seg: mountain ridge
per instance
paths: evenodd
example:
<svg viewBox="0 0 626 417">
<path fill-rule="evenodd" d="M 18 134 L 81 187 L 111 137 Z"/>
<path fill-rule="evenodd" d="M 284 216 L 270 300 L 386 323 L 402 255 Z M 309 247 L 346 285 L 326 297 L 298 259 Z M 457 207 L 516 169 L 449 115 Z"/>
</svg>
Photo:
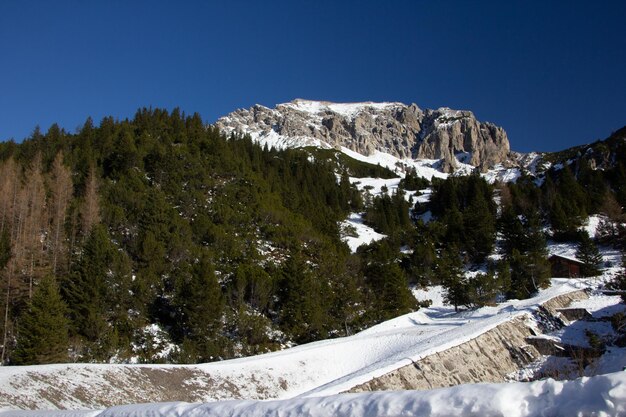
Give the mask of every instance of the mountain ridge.
<svg viewBox="0 0 626 417">
<path fill-rule="evenodd" d="M 330 148 L 345 148 L 367 156 L 376 151 L 390 154 L 401 159 L 427 159 L 442 160 L 441 171 L 448 173 L 454 172 L 462 162 L 475 166 L 484 172 L 496 165 L 512 166 L 510 145 L 505 130 L 492 123 L 478 121 L 471 111 L 455 110 L 445 107 L 423 110 L 415 104 L 408 105 L 397 102 L 373 102 L 339 103 L 300 99 L 296 99 L 290 102 L 278 104 L 273 109 L 257 104 L 248 109 L 239 109 L 219 119 L 215 125 L 226 134 L 236 133 L 247 134 L 260 143 L 276 147 L 295 147 L 314 146 Z"/>
</svg>

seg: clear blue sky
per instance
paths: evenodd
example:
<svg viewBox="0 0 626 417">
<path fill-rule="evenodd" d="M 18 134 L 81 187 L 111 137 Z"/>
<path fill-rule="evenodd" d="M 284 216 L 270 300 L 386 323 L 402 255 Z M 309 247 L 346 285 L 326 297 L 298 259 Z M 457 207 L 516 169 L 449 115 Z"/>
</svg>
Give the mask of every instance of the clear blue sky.
<svg viewBox="0 0 626 417">
<path fill-rule="evenodd" d="M 137 108 L 145 106 L 179 108 L 188 113 L 198 112 L 209 123 L 233 110 L 259 103 L 270 107 L 297 98 L 337 101 L 389 101 L 414 102 L 423 108 L 449 107 L 472 110 L 479 119 L 491 121 L 506 128 L 515 151 L 551 151 L 604 138 L 626 124 L 626 1 L 392 1 L 297 1 L 77 1 L 1 0 L 0 5 L 0 140 L 23 140 L 39 124 L 44 132 L 54 121 L 72 133 L 91 115 L 97 124 L 106 114 L 119 118 L 132 117 Z"/>
</svg>

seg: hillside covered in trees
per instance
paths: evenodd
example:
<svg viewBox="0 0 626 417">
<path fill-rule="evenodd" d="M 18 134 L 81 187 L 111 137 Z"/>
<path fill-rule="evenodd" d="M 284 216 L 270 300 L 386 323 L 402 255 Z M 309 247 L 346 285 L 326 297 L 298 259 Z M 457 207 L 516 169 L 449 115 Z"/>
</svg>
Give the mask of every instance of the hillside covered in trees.
<svg viewBox="0 0 626 417">
<path fill-rule="evenodd" d="M 349 177 L 390 177 L 391 171 L 342 157 L 330 151 L 262 149 L 247 137 L 224 136 L 215 128 L 206 126 L 197 114 L 188 117 L 177 110 L 142 109 L 130 120 L 103 119 L 97 127 L 90 119 L 74 134 L 53 125 L 45 134 L 37 130 L 21 143 L 0 143 L 0 340 L 2 364 L 24 364 L 74 361 L 127 361 L 192 363 L 266 352 L 293 344 L 348 334 L 372 324 L 418 308 L 408 285 L 444 284 L 449 302 L 458 308 L 489 304 L 502 297 L 525 298 L 550 281 L 545 239 L 578 240 L 592 252 L 595 245 L 577 230 L 589 213 L 605 214 L 601 239 L 607 243 L 624 246 L 623 207 L 626 203 L 626 149 L 623 138 L 608 142 L 614 163 L 598 170 L 582 157 L 548 170 L 542 180 L 525 175 L 514 184 L 488 184 L 479 174 L 429 182 L 408 173 L 397 192 L 371 196 L 359 192 Z M 340 222 L 353 212 L 364 212 L 365 222 L 389 237 L 352 253 L 341 239 Z M 413 204 L 403 192 L 432 187 L 430 202 Z M 427 211 L 433 216 L 430 222 L 421 221 Z"/>
</svg>

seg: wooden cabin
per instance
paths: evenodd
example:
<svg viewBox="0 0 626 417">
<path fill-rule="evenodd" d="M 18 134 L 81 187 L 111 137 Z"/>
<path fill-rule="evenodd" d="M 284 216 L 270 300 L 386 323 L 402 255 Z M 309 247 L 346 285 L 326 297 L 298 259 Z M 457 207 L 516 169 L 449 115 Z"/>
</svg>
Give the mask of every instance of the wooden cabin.
<svg viewBox="0 0 626 417">
<path fill-rule="evenodd" d="M 581 277 L 581 267 L 584 263 L 575 258 L 561 255 L 553 254 L 548 259 L 551 265 L 551 276 L 557 278 L 577 278 Z"/>
</svg>

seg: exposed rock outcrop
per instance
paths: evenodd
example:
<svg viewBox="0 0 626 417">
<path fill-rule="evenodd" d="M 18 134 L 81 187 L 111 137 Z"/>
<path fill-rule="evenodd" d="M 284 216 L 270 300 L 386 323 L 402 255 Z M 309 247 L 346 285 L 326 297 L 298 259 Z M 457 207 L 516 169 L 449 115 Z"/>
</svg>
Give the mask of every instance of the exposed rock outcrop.
<svg viewBox="0 0 626 417">
<path fill-rule="evenodd" d="M 518 370 L 539 358 L 541 354 L 536 347 L 528 342 L 528 338 L 534 335 L 539 330 L 530 325 L 524 317 L 520 317 L 505 322 L 467 342 L 438 353 L 426 357 L 352 388 L 350 392 L 376 391 L 381 390 L 432 389 L 467 383 L 492 382 L 502 382 L 506 380 L 507 375 Z M 552 318 L 562 320 L 559 310 L 570 305 L 574 301 L 589 298 L 585 291 L 576 291 L 558 296 L 547 301 L 540 307 Z"/>
<path fill-rule="evenodd" d="M 511 151 L 505 130 L 490 123 L 479 122 L 471 112 L 442 108 L 435 110 L 422 110 L 416 104 L 407 105 L 400 103 L 335 103 L 299 100 L 277 105 L 274 110 L 257 104 L 249 109 L 241 109 L 219 119 L 216 124 L 224 132 L 249 134 L 260 143 L 278 147 L 291 147 L 318 146 L 339 148 L 344 147 L 367 156 L 376 151 L 385 152 L 402 159 L 439 159 L 443 161 L 442 167 L 445 172 L 453 172 L 460 161 L 478 167 L 483 171 L 496 164 L 505 164 Z"/>
<path fill-rule="evenodd" d="M 502 128 L 488 122 L 484 123 L 478 121 L 470 111 L 458 111 L 445 109 L 427 110 L 425 119 L 429 124 L 425 126 L 423 139 L 417 149 L 416 158 L 444 159 L 444 171 L 449 172 L 455 168 L 455 163 L 460 156 L 461 161 L 480 168 L 483 171 L 497 164 L 504 164 L 508 162 L 510 151 L 510 147 L 506 133 Z"/>
<path fill-rule="evenodd" d="M 531 330 L 524 322 L 524 318 L 517 318 L 511 321 L 506 322 L 472 340 L 442 352 L 433 354 L 415 362 L 411 365 L 403 367 L 353 388 L 350 392 L 376 391 L 387 390 L 424 390 L 452 386 L 460 384 L 484 382 L 502 382 L 507 374 L 516 371 L 539 358 L 540 354 L 536 348 L 526 342 L 526 338 L 532 335 Z"/>
</svg>

